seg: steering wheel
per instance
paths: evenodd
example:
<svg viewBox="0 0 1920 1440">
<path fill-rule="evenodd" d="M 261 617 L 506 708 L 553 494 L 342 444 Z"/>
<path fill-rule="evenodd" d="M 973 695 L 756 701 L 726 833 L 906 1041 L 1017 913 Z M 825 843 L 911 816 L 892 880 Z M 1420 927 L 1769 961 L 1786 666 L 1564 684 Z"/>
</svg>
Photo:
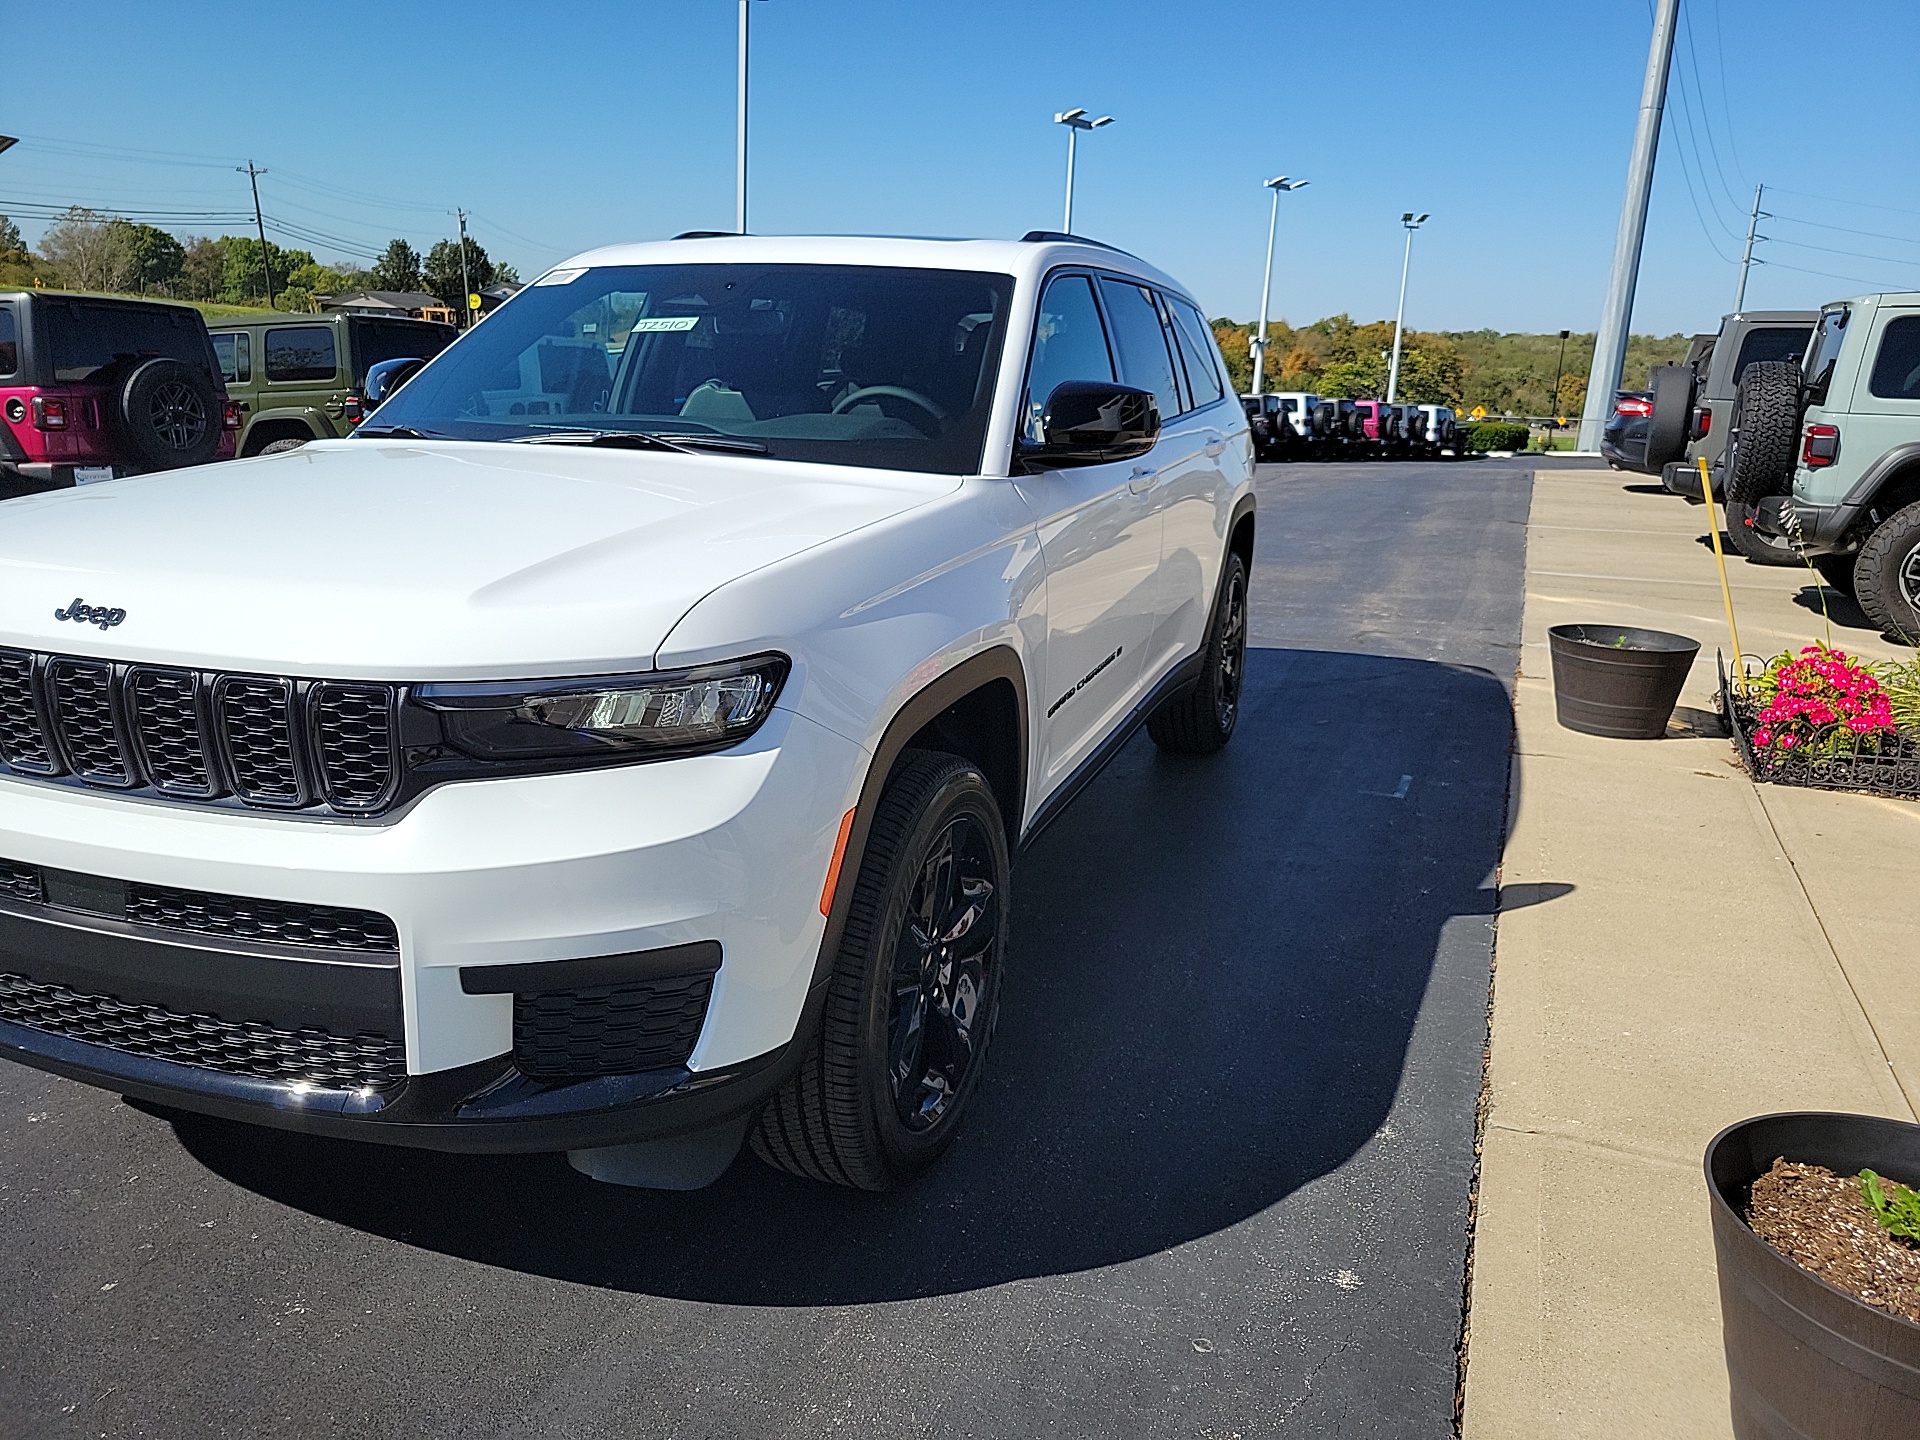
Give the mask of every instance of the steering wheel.
<svg viewBox="0 0 1920 1440">
<path fill-rule="evenodd" d="M 947 412 L 932 400 L 906 387 L 882 384 L 859 388 L 846 395 L 831 408 L 834 415 L 846 414 L 855 404 L 868 399 L 892 398 L 908 402 L 930 415 L 938 425 L 944 426 L 948 418 Z"/>
</svg>

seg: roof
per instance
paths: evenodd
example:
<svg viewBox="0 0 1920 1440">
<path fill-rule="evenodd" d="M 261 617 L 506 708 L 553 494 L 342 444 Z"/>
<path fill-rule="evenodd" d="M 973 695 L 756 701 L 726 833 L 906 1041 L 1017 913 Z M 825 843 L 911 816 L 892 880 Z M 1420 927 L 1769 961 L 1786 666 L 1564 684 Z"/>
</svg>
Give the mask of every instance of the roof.
<svg viewBox="0 0 1920 1440">
<path fill-rule="evenodd" d="M 333 296 L 326 303 L 326 308 L 333 310 L 349 308 L 357 306 L 406 311 L 425 308 L 451 308 L 437 296 L 421 292 L 399 292 L 379 290 L 364 290 Z"/>
<path fill-rule="evenodd" d="M 958 270 L 1010 274 L 1020 279 L 1036 279 L 1056 265 L 1077 264 L 1130 273 L 1192 299 L 1185 286 L 1148 263 L 1102 243 L 1077 237 L 1054 237 L 1052 232 L 1035 232 L 1049 238 L 1030 240 L 945 239 L 869 236 L 773 236 L 717 234 L 671 240 L 609 245 L 579 254 L 555 266 L 554 270 L 617 265 L 759 263 L 848 264 Z"/>
</svg>

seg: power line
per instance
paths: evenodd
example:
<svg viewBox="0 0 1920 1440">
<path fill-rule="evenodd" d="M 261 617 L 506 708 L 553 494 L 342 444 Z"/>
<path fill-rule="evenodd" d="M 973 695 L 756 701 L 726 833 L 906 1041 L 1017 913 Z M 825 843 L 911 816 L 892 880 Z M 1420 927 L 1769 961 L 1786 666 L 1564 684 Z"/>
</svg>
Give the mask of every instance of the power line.
<svg viewBox="0 0 1920 1440">
<path fill-rule="evenodd" d="M 1796 190 L 1784 187 L 1775 187 L 1778 193 L 1789 194 L 1826 203 L 1846 205 L 1860 208 L 1873 209 L 1914 216 L 1920 216 L 1920 210 L 1890 206 L 1873 202 L 1860 201 Z"/>
<path fill-rule="evenodd" d="M 1902 243 L 1920 245 L 1920 237 L 1862 230 L 1856 228 L 1839 226 L 1824 222 L 1819 222 L 1777 212 L 1773 218 L 1790 223 L 1841 233 Z"/>
<path fill-rule="evenodd" d="M 1723 191 L 1737 212 L 1739 208 L 1739 202 L 1727 180 L 1718 155 L 1718 148 L 1714 141 L 1713 128 L 1707 108 L 1704 84 L 1700 76 L 1691 22 L 1691 9 L 1683 4 L 1681 12 L 1689 67 L 1694 77 L 1694 93 L 1699 102 L 1701 128 L 1706 134 L 1709 152 Z M 1684 71 L 1682 77 L 1683 104 L 1685 99 Z"/>
</svg>

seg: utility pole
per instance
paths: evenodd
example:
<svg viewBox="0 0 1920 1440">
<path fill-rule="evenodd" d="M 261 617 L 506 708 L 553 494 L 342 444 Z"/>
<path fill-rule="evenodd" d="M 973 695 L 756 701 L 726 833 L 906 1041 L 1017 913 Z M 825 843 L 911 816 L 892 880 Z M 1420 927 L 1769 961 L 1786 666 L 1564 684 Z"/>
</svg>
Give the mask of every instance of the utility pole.
<svg viewBox="0 0 1920 1440">
<path fill-rule="evenodd" d="M 1089 131 L 1113 123 L 1114 117 L 1110 116 L 1088 119 L 1084 107 L 1055 114 L 1055 123 L 1066 126 L 1069 132 L 1063 232 L 1072 234 L 1072 223 L 1077 133 L 1084 130 Z"/>
<path fill-rule="evenodd" d="M 473 314 L 471 303 L 472 294 L 467 249 L 466 215 L 463 209 L 457 209 L 456 214 L 458 223 L 463 292 L 461 306 L 465 319 L 464 328 L 471 328 Z"/>
<path fill-rule="evenodd" d="M 748 116 L 749 70 L 749 0 L 739 0 L 737 78 L 736 155 L 736 232 L 747 234 Z"/>
<path fill-rule="evenodd" d="M 1394 403 L 1396 396 L 1402 349 L 1404 310 L 1410 264 L 1411 241 L 1415 232 L 1430 216 L 1423 212 L 1416 217 L 1413 212 L 1404 212 L 1402 222 L 1406 232 L 1406 241 L 1399 301 L 1396 317 L 1386 404 Z"/>
<path fill-rule="evenodd" d="M 1292 181 L 1283 174 L 1264 183 L 1272 192 L 1273 198 L 1261 302 L 1258 334 L 1252 345 L 1254 362 L 1251 394 L 1257 397 L 1264 393 L 1264 360 L 1266 351 L 1272 272 L 1276 233 L 1278 200 L 1281 194 L 1304 186 L 1310 182 L 1304 180 Z"/>
<path fill-rule="evenodd" d="M 1609 287 L 1598 331 L 1578 442 L 1580 451 L 1597 451 L 1622 373 L 1675 35 L 1679 0 L 1658 0 Z"/>
<path fill-rule="evenodd" d="M 261 250 L 262 268 L 265 281 L 267 308 L 274 309 L 274 300 L 269 252 L 257 187 L 257 177 L 268 172 L 250 161 L 243 167 L 235 167 L 238 172 L 249 176 Z"/>
<path fill-rule="evenodd" d="M 1742 313 L 1750 266 L 1754 264 L 1753 249 L 1756 239 L 1766 239 L 1756 234 L 1758 220 L 1766 213 L 1760 209 L 1764 185 L 1757 184 L 1749 228 L 1746 237 L 1734 310 L 1735 314 Z"/>
</svg>

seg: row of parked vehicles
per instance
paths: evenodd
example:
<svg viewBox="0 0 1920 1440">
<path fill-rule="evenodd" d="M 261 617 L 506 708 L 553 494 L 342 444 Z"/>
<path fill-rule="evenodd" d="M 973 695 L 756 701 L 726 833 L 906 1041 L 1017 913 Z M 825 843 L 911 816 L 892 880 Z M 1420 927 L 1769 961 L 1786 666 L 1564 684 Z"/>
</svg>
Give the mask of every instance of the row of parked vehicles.
<svg viewBox="0 0 1920 1440">
<path fill-rule="evenodd" d="M 279 316 L 208 324 L 193 306 L 40 291 L 0 294 L 0 446 L 0 496 L 82 484 L 277 450 L 349 433 L 378 398 L 368 387 L 439 353 L 458 334 L 452 327 L 425 321 L 345 313 Z"/>
<path fill-rule="evenodd" d="M 1383 401 L 1324 398 L 1309 392 L 1280 392 L 1240 396 L 1253 434 L 1257 458 L 1263 461 L 1458 458 L 1465 445 L 1457 415 L 1451 407 L 1429 404 L 1389 404 Z"/>
<path fill-rule="evenodd" d="M 1855 598 L 1866 615 L 1886 632 L 1920 644 L 1920 292 L 1868 294 L 1829 303 L 1817 311 L 1751 312 L 1726 316 L 1718 333 L 1695 336 L 1685 361 L 1651 370 L 1646 390 L 1619 392 L 1603 443 L 1603 455 L 1616 468 L 1660 475 L 1665 488 L 1699 503 L 1698 462 L 1707 460 L 1713 493 L 1723 502 L 1732 545 L 1756 564 L 1811 564 L 1828 584 Z"/>
</svg>

